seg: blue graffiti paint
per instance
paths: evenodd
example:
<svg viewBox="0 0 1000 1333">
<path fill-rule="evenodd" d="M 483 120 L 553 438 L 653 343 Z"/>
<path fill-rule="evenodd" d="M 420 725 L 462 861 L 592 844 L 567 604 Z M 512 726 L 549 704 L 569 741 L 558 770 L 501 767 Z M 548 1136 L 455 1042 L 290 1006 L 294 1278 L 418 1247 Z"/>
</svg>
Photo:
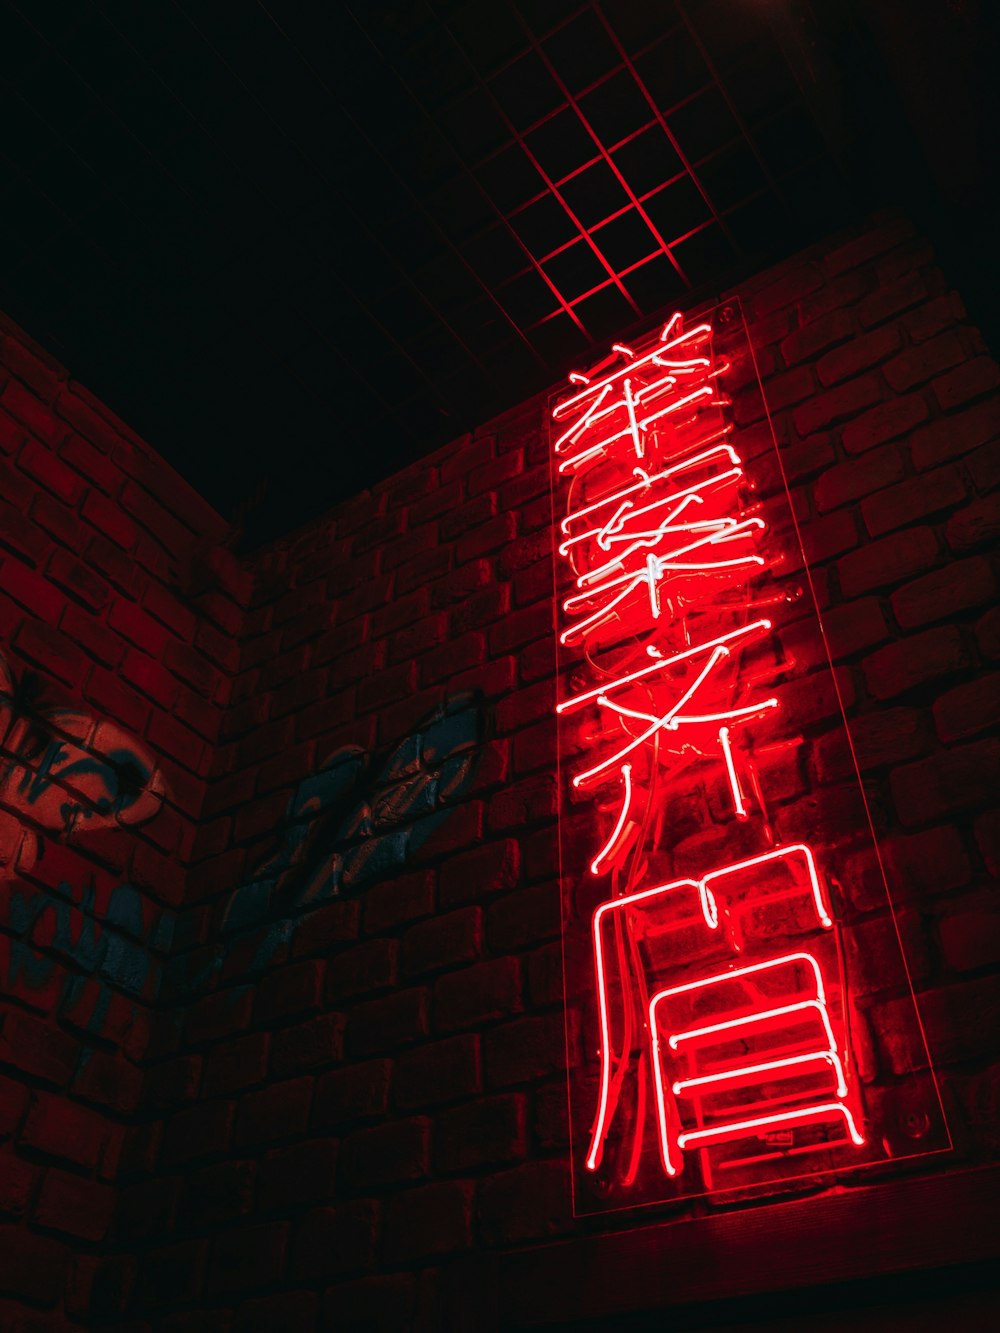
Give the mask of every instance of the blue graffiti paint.
<svg viewBox="0 0 1000 1333">
<path fill-rule="evenodd" d="M 483 706 L 477 695 L 463 694 L 452 698 L 380 759 L 351 746 L 335 753 L 296 787 L 278 836 L 278 846 L 231 895 L 222 918 L 223 943 L 213 959 L 191 970 L 183 958 L 171 964 L 171 983 L 182 994 L 198 993 L 219 973 L 226 953 L 241 935 L 264 931 L 249 965 L 251 971 L 262 968 L 293 937 L 308 909 L 335 898 L 363 892 L 367 886 L 404 871 L 413 856 L 451 815 L 450 803 L 458 799 L 474 775 L 484 728 Z"/>
<path fill-rule="evenodd" d="M 83 888 L 78 905 L 74 903 L 70 884 L 61 881 L 55 896 L 40 891 L 30 896 L 19 887 L 10 891 L 8 910 L 12 934 L 7 977 L 2 979 L 8 994 L 41 992 L 49 985 L 62 959 L 75 971 L 64 971 L 56 1002 L 61 1011 L 72 1007 L 88 983 L 96 977 L 99 989 L 86 1028 L 94 1035 L 101 1035 L 115 989 L 137 999 L 149 992 L 148 998 L 154 999 L 159 966 L 143 939 L 145 934 L 141 893 L 129 882 L 121 883 L 112 891 L 102 923 L 94 915 L 96 891 L 92 879 Z M 49 940 L 43 953 L 31 943 L 42 934 Z M 82 1052 L 83 1062 L 90 1053 Z"/>
</svg>

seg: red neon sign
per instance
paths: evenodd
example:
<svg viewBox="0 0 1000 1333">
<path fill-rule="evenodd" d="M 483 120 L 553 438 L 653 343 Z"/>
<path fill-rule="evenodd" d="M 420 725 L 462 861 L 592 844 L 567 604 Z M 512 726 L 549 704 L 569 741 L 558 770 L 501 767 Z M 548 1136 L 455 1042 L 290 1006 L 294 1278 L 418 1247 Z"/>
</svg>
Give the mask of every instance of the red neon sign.
<svg viewBox="0 0 1000 1333">
<path fill-rule="evenodd" d="M 769 789 L 768 766 L 781 753 L 794 765 L 811 743 L 782 702 L 782 686 L 797 676 L 797 663 L 782 649 L 782 622 L 811 613 L 805 589 L 785 570 L 792 533 L 775 534 L 775 504 L 759 499 L 730 414 L 725 381 L 732 359 L 749 351 L 709 318 L 688 328 L 676 313 L 657 336 L 638 348 L 617 344 L 600 366 L 570 375 L 571 391 L 552 408 L 553 485 L 560 517 L 555 548 L 559 595 L 561 827 L 568 996 L 581 1021 L 585 1051 L 570 1075 L 577 1210 L 669 1198 L 861 1164 L 901 1153 L 886 1147 L 870 1037 L 852 994 L 844 943 L 852 927 L 838 919 L 842 852 L 825 837 L 788 837 L 787 792 Z M 934 1088 L 921 1152 L 948 1146 L 946 1129 Z M 901 953 L 888 969 L 913 1002 Z M 857 837 L 872 840 L 864 805 L 859 805 Z M 909 1022 L 914 1045 L 923 1047 L 915 1007 Z"/>
</svg>

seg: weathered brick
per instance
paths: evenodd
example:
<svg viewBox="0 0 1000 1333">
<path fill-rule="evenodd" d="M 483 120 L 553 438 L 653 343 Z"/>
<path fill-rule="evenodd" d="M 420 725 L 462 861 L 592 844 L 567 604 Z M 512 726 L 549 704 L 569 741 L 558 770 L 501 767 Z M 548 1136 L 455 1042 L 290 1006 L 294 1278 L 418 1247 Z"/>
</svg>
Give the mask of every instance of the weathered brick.
<svg viewBox="0 0 1000 1333">
<path fill-rule="evenodd" d="M 443 914 L 411 927 L 405 934 L 402 941 L 402 972 L 408 979 L 444 968 L 474 961 L 478 958 L 482 947 L 482 910 L 477 907 L 469 907 Z"/>
<path fill-rule="evenodd" d="M 175 518 L 144 486 L 128 481 L 121 491 L 120 501 L 125 510 L 167 550 L 176 556 L 190 548 L 193 543 L 193 532 Z M 165 469 L 154 484 L 160 494 L 166 480 Z"/>
<path fill-rule="evenodd" d="M 935 563 L 938 553 L 938 544 L 934 532 L 928 527 L 918 527 L 871 542 L 842 557 L 837 566 L 842 594 L 849 599 L 881 587 L 886 587 L 926 570 Z"/>
<path fill-rule="evenodd" d="M 134 595 L 140 580 L 136 561 L 123 551 L 102 536 L 96 535 L 88 542 L 80 541 L 77 549 L 84 548 L 84 556 L 88 564 L 96 571 L 103 575 L 118 589 L 130 597 Z"/>
<path fill-rule="evenodd" d="M 948 332 L 914 347 L 909 348 L 882 367 L 887 381 L 896 392 L 904 392 L 963 361 L 966 354 L 962 343 L 956 333 Z"/>
<path fill-rule="evenodd" d="M 459 538 L 456 547 L 456 560 L 460 564 L 489 555 L 504 547 L 513 540 L 517 530 L 517 516 L 512 513 L 503 513 L 476 526 L 474 530 Z"/>
<path fill-rule="evenodd" d="M 516 884 L 520 871 L 520 847 L 515 839 L 509 838 L 487 844 L 449 859 L 442 867 L 440 873 L 440 899 L 443 906 L 450 906 L 483 898 L 491 894 L 511 888 Z"/>
<path fill-rule="evenodd" d="M 984 444 L 1000 433 L 1000 396 L 975 406 L 955 415 L 937 420 L 911 434 L 910 445 L 913 461 L 918 470 L 923 470 L 968 453 Z"/>
<path fill-rule="evenodd" d="M 928 1045 L 938 1061 L 945 1063 L 995 1056 L 1000 1025 L 1000 977 L 993 975 L 935 989 L 920 995 L 920 1010 Z M 892 1072 L 907 1072 L 903 1069 Z"/>
<path fill-rule="evenodd" d="M 452 635 L 458 638 L 472 631 L 485 629 L 505 616 L 510 611 L 511 593 L 510 584 L 493 583 L 451 610 L 450 628 Z M 486 676 L 486 670 L 478 667 L 479 675 Z M 483 660 L 489 662 L 488 656 Z"/>
<path fill-rule="evenodd" d="M 106 628 L 104 624 L 74 605 L 70 605 L 65 608 L 59 623 L 62 630 L 75 644 L 103 665 L 113 668 L 121 661 L 125 650 L 120 640 Z"/>
<path fill-rule="evenodd" d="M 72 467 L 110 496 L 115 495 L 120 488 L 125 474 L 105 454 L 79 435 L 73 435 L 62 445 L 61 457 Z"/>
<path fill-rule="evenodd" d="M 116 504 L 92 490 L 84 501 L 81 514 L 95 530 L 125 551 L 133 551 L 139 541 L 139 528 Z"/>
<path fill-rule="evenodd" d="M 339 1173 L 344 1184 L 351 1190 L 368 1190 L 422 1179 L 430 1173 L 430 1119 L 418 1116 L 407 1119 L 392 1121 L 376 1127 L 358 1130 L 343 1139 Z"/>
<path fill-rule="evenodd" d="M 498 458 L 484 462 L 469 471 L 466 475 L 466 488 L 469 496 L 475 496 L 485 491 L 495 491 L 502 483 L 519 475 L 524 470 L 524 455 L 521 449 L 512 449 L 501 454 Z"/>
<path fill-rule="evenodd" d="M 926 420 L 929 414 L 928 406 L 919 393 L 906 396 L 895 396 L 842 427 L 841 440 L 847 454 L 855 455 L 907 433 Z"/>
<path fill-rule="evenodd" d="M 271 1071 L 273 1076 L 284 1078 L 297 1074 L 316 1071 L 339 1061 L 343 1057 L 344 1016 L 337 1013 L 325 1013 L 302 1023 L 283 1028 L 274 1034 L 271 1055 Z"/>
<path fill-rule="evenodd" d="M 21 451 L 18 462 L 23 471 L 65 504 L 72 508 L 76 506 L 85 489 L 85 485 L 77 473 L 67 466 L 49 449 L 29 439 Z"/>
<path fill-rule="evenodd" d="M 980 494 L 985 494 L 1000 487 L 1000 441 L 994 441 L 973 451 L 962 462 L 976 489 Z"/>
<path fill-rule="evenodd" d="M 785 373 L 769 379 L 767 383 L 766 393 L 768 406 L 773 412 L 779 412 L 809 397 L 815 390 L 814 372 L 811 366 L 800 366 Z M 754 401 L 757 396 L 751 390 Z"/>
<path fill-rule="evenodd" d="M 111 1128 L 104 1116 L 65 1098 L 43 1093 L 36 1095 L 22 1131 L 21 1142 L 36 1151 L 70 1162 L 82 1168 L 94 1171 L 99 1165 Z"/>
<path fill-rule="evenodd" d="M 66 425 L 28 389 L 16 379 L 8 379 L 1 396 L 4 410 L 17 420 L 39 439 L 52 446 L 58 445 L 68 433 Z"/>
<path fill-rule="evenodd" d="M 434 1013 L 437 1027 L 444 1032 L 477 1026 L 481 1023 L 508 1016 L 521 1008 L 521 989 L 519 964 L 515 958 L 501 958 L 476 964 L 442 976 L 434 986 Z"/>
<path fill-rule="evenodd" d="M 0 501 L 0 547 L 4 547 L 35 565 L 41 565 L 49 548 L 49 542 L 45 534 L 38 526 L 8 503 Z"/>
<path fill-rule="evenodd" d="M 495 654 L 507 653 L 541 637 L 550 637 L 553 627 L 553 615 L 551 606 L 543 603 L 525 608 L 506 616 L 490 629 L 489 636 L 490 651 Z"/>
<path fill-rule="evenodd" d="M 799 323 L 804 327 L 834 311 L 838 311 L 855 304 L 866 290 L 866 283 L 858 272 L 849 272 L 836 277 L 814 293 L 809 295 L 798 303 Z M 773 319 L 764 322 L 764 331 L 772 342 L 775 336 L 767 326 L 773 323 Z M 756 343 L 760 321 L 754 320 L 754 339 Z"/>
<path fill-rule="evenodd" d="M 433 609 L 447 607 L 455 603 L 463 602 L 492 583 L 494 577 L 492 564 L 487 558 L 468 562 L 455 569 L 445 577 L 435 580 L 431 588 L 431 605 Z"/>
<path fill-rule="evenodd" d="M 995 878 L 1000 876 L 1000 809 L 995 809 L 985 813 L 976 820 L 975 827 L 976 842 L 988 872 Z"/>
<path fill-rule="evenodd" d="M 984 557 L 976 556 L 955 561 L 900 588 L 891 597 L 892 609 L 898 623 L 905 629 L 919 627 L 991 601 L 996 593 L 996 579 L 992 567 Z"/>
<path fill-rule="evenodd" d="M 883 361 L 901 346 L 899 330 L 896 326 L 889 326 L 852 339 L 821 357 L 816 366 L 817 374 L 822 385 L 828 388 Z"/>
<path fill-rule="evenodd" d="M 488 1033 L 485 1040 L 485 1061 L 487 1082 L 490 1087 L 504 1087 L 539 1079 L 566 1069 L 566 1036 L 563 1013 L 554 1013 L 525 1017 L 499 1026 Z"/>
<path fill-rule="evenodd" d="M 284 1266 L 288 1235 L 288 1225 L 284 1222 L 226 1230 L 214 1238 L 212 1245 L 212 1256 L 206 1276 L 206 1291 L 211 1296 L 227 1292 L 242 1292 L 274 1283 L 280 1275 Z"/>
<path fill-rule="evenodd" d="M 906 316 L 903 321 L 912 342 L 919 344 L 966 320 L 967 312 L 961 299 L 956 292 L 947 292 L 933 298 Z"/>
<path fill-rule="evenodd" d="M 427 588 L 420 587 L 406 597 L 395 597 L 373 612 L 369 621 L 370 638 L 378 639 L 390 636 L 405 628 L 428 617 L 430 598 Z"/>
<path fill-rule="evenodd" d="M 942 951 L 946 965 L 959 971 L 969 971 L 996 964 L 1000 959 L 1000 914 L 993 903 L 985 903 L 970 910 L 957 911 L 942 918 L 938 927 Z"/>
<path fill-rule="evenodd" d="M 14 646 L 22 656 L 37 667 L 70 686 L 79 687 L 85 673 L 86 660 L 78 648 L 66 634 L 45 624 L 32 620 L 21 623 L 14 637 Z"/>
<path fill-rule="evenodd" d="M 207 1060 L 204 1077 L 204 1092 L 208 1097 L 233 1094 L 263 1080 L 267 1067 L 270 1037 L 268 1033 L 246 1033 L 219 1044 L 213 1048 Z"/>
<path fill-rule="evenodd" d="M 380 1219 L 380 1206 L 376 1200 L 350 1200 L 333 1207 L 314 1208 L 304 1215 L 296 1225 L 291 1248 L 292 1273 L 296 1278 L 308 1280 L 334 1280 L 353 1273 L 366 1271 L 375 1268 Z M 262 1333 L 265 1328 L 301 1328 L 314 1327 L 314 1319 L 309 1318 L 293 1323 L 283 1321 L 262 1325 Z"/>
<path fill-rule="evenodd" d="M 338 1130 L 356 1121 L 375 1118 L 382 1115 L 388 1110 L 390 1089 L 392 1085 L 392 1063 L 385 1058 L 350 1065 L 328 1072 L 317 1079 L 310 1123 L 312 1128 L 321 1131 Z"/>
<path fill-rule="evenodd" d="M 948 466 L 911 478 L 868 497 L 862 501 L 861 510 L 869 534 L 876 537 L 961 503 L 966 494 L 965 485 L 956 466 Z"/>
<path fill-rule="evenodd" d="M 908 835 L 897 835 L 883 844 L 886 866 L 896 882 L 899 891 L 908 899 L 915 893 L 928 894 L 946 893 L 967 884 L 972 876 L 972 869 L 960 833 L 953 825 L 943 825 Z"/>
<path fill-rule="evenodd" d="M 256 1160 L 217 1162 L 185 1174 L 184 1187 L 176 1213 L 182 1224 L 211 1225 L 234 1225 L 251 1210 L 257 1170 Z"/>
<path fill-rule="evenodd" d="M 8 559 L 3 562 L 2 583 L 3 591 L 33 615 L 53 625 L 57 622 L 66 604 L 66 599 L 47 578 L 15 559 Z"/>
<path fill-rule="evenodd" d="M 481 1184 L 477 1197 L 477 1210 L 483 1237 L 490 1244 L 514 1244 L 561 1233 L 569 1228 L 572 1214 L 568 1159 L 534 1161 L 489 1177 Z"/>
<path fill-rule="evenodd" d="M 491 905 L 487 918 L 487 938 L 491 947 L 498 952 L 523 948 L 559 934 L 560 924 L 560 903 L 558 882 L 540 884 L 505 895 Z"/>
<path fill-rule="evenodd" d="M 351 1012 L 348 1027 L 348 1048 L 352 1055 L 358 1056 L 379 1054 L 410 1043 L 429 1034 L 429 991 L 425 988 L 413 988 L 394 992 L 386 997 L 355 1006 Z"/>
<path fill-rule="evenodd" d="M 263 978 L 257 985 L 254 1000 L 254 1017 L 256 1022 L 268 1024 L 281 1019 L 312 1012 L 320 1006 L 323 986 L 324 963 L 319 960 L 309 960 L 287 965 Z"/>
<path fill-rule="evenodd" d="M 756 294 L 753 301 L 754 313 L 756 317 L 768 316 L 788 305 L 815 291 L 824 284 L 821 270 L 815 265 L 810 263 L 796 266 L 788 273 Z"/>
<path fill-rule="evenodd" d="M 411 661 L 405 661 L 392 668 L 384 668 L 376 673 L 369 679 L 361 682 L 357 689 L 356 700 L 358 711 L 363 712 L 379 709 L 404 697 L 416 686 L 416 664 Z"/>
<path fill-rule="evenodd" d="M 838 422 L 855 416 L 882 399 L 883 393 L 875 374 L 868 374 L 848 381 L 836 388 L 814 397 L 799 406 L 793 414 L 794 429 L 801 436 L 807 436 Z"/>
<path fill-rule="evenodd" d="M 462 481 L 457 479 L 447 484 L 439 484 L 425 494 L 408 505 L 409 527 L 413 529 L 454 510 L 459 506 L 463 493 Z"/>
<path fill-rule="evenodd" d="M 882 607 L 877 598 L 866 597 L 825 611 L 822 618 L 823 627 L 828 647 L 834 660 L 851 655 L 872 647 L 887 638 L 889 633 Z"/>
<path fill-rule="evenodd" d="M 946 529 L 946 537 L 949 547 L 958 553 L 964 553 L 979 546 L 989 546 L 992 550 L 1000 541 L 1000 492 L 975 501 L 952 515 Z"/>
<path fill-rule="evenodd" d="M 301 1206 L 321 1203 L 334 1196 L 338 1146 L 337 1140 L 311 1138 L 304 1142 L 271 1150 L 263 1156 L 258 1169 L 257 1200 L 260 1211 L 285 1213 Z"/>
<path fill-rule="evenodd" d="M 779 810 L 775 820 L 775 826 L 780 838 L 788 842 L 812 839 L 816 842 L 837 844 L 856 837 L 859 829 L 865 826 L 868 814 L 860 787 L 855 781 L 807 792 L 803 797 Z M 879 814 L 877 809 L 872 812 L 877 818 Z"/>
<path fill-rule="evenodd" d="M 480 1039 L 479 1034 L 467 1033 L 420 1046 L 401 1055 L 396 1065 L 395 1086 L 396 1104 L 403 1110 L 420 1109 L 466 1098 L 475 1095 L 481 1088 Z"/>
<path fill-rule="evenodd" d="M 554 775 L 550 771 L 519 782 L 506 784 L 490 801 L 488 820 L 490 829 L 499 832 L 522 829 L 540 821 L 554 817 L 557 811 L 558 794 Z"/>
<path fill-rule="evenodd" d="M 202 1103 L 181 1111 L 171 1117 L 164 1128 L 161 1150 L 161 1162 L 168 1167 L 174 1167 L 207 1156 L 225 1155 L 231 1145 L 234 1111 L 233 1102 L 214 1101 Z"/>
<path fill-rule="evenodd" d="M 374 939 L 342 952 L 327 964 L 326 995 L 331 1004 L 341 1004 L 345 998 L 390 988 L 396 981 L 399 944 L 396 940 Z"/>
<path fill-rule="evenodd" d="M 781 356 L 787 366 L 791 367 L 803 361 L 811 361 L 829 348 L 851 337 L 853 330 L 850 314 L 841 309 L 836 309 L 807 323 L 803 327 L 784 338 L 780 345 Z"/>
<path fill-rule="evenodd" d="M 927 287 L 923 277 L 918 271 L 911 271 L 888 283 L 879 286 L 876 290 L 859 302 L 857 309 L 857 316 L 863 328 L 874 327 L 926 299 Z"/>
<path fill-rule="evenodd" d="M 434 1147 L 434 1164 L 437 1170 L 446 1173 L 461 1172 L 485 1166 L 507 1165 L 526 1156 L 526 1099 L 523 1094 L 504 1094 L 482 1099 L 438 1114 L 435 1120 Z"/>
<path fill-rule="evenodd" d="M 942 410 L 948 411 L 993 391 L 1000 385 L 1000 366 L 989 356 L 980 356 L 967 361 L 931 383 L 932 392 Z"/>
<path fill-rule="evenodd" d="M 551 765 L 551 756 L 556 753 L 556 727 L 555 718 L 551 717 L 517 733 L 514 738 L 513 753 L 513 769 L 515 777 L 520 778 Z"/>
<path fill-rule="evenodd" d="M 568 1150 L 570 1145 L 569 1118 L 566 1091 L 564 1080 L 556 1080 L 538 1088 L 535 1093 L 534 1102 L 533 1132 L 540 1147 L 544 1150 Z"/>
<path fill-rule="evenodd" d="M 195 774 L 206 774 L 209 751 L 204 741 L 197 733 L 174 717 L 153 711 L 147 729 L 147 738 L 154 749 L 175 760 L 186 769 Z"/>
<path fill-rule="evenodd" d="M 208 1250 L 208 1241 L 200 1239 L 156 1246 L 145 1252 L 140 1267 L 137 1287 L 142 1299 L 154 1305 L 172 1303 L 182 1300 L 193 1302 L 200 1296 Z"/>
<path fill-rule="evenodd" d="M 835 462 L 836 456 L 833 445 L 833 436 L 829 433 L 822 433 L 780 447 L 780 467 L 778 455 L 765 456 L 755 462 L 753 471 L 755 484 L 762 495 L 781 491 L 783 486 L 782 472 L 789 483 L 797 482 L 823 471 Z"/>
<path fill-rule="evenodd" d="M 929 746 L 928 729 L 920 712 L 912 708 L 885 708 L 853 718 L 850 723 L 851 748 L 840 729 L 828 733 L 815 744 L 813 760 L 818 781 L 824 783 L 845 781 L 853 776 L 855 759 L 861 772 L 905 762 L 924 754 Z"/>
<path fill-rule="evenodd" d="M 431 684 L 446 680 L 458 672 L 471 669 L 484 662 L 486 657 L 486 639 L 482 632 L 472 631 L 451 638 L 424 655 L 421 663 L 422 683 Z"/>
<path fill-rule="evenodd" d="M 431 870 L 408 875 L 373 885 L 366 892 L 364 902 L 364 926 L 367 934 L 377 934 L 430 915 L 434 909 L 436 890 L 436 877 Z"/>
<path fill-rule="evenodd" d="M 51 1238 L 36 1234 L 19 1225 L 6 1225 L 0 1229 L 0 1284 L 4 1292 L 12 1296 L 21 1297 L 45 1307 L 52 1307 L 59 1298 L 63 1288 L 69 1255 L 65 1247 Z"/>
<path fill-rule="evenodd" d="M 34 1219 L 40 1227 L 58 1231 L 95 1243 L 104 1240 L 114 1214 L 117 1195 L 114 1189 L 96 1181 L 51 1167 L 47 1172 L 34 1211 Z"/>
<path fill-rule="evenodd" d="M 905 465 L 901 449 L 897 445 L 890 444 L 866 454 L 861 458 L 840 464 L 825 471 L 816 483 L 813 492 L 817 509 L 823 513 L 890 486 L 904 475 Z"/>
<path fill-rule="evenodd" d="M 234 1144 L 237 1149 L 245 1149 L 294 1137 L 304 1131 L 308 1122 L 314 1079 L 306 1077 L 271 1084 L 262 1090 L 245 1094 L 239 1101 L 235 1123 Z"/>
<path fill-rule="evenodd" d="M 30 1096 L 29 1088 L 5 1075 L 0 1074 L 0 1136 L 7 1137 L 15 1134 L 28 1107 Z"/>
<path fill-rule="evenodd" d="M 495 446 L 495 436 L 489 435 L 474 442 L 470 436 L 465 436 L 453 446 L 449 446 L 451 453 L 442 460 L 440 467 L 441 481 L 446 484 L 456 478 L 465 478 L 471 470 L 484 464 L 494 456 Z"/>
<path fill-rule="evenodd" d="M 315 1327 L 319 1298 L 315 1292 L 301 1290 L 280 1292 L 241 1302 L 232 1325 L 233 1333 L 268 1333 L 275 1329 L 302 1329 Z"/>
<path fill-rule="evenodd" d="M 979 679 L 955 687 L 940 697 L 934 704 L 933 713 L 938 735 L 947 744 L 973 735 L 980 731 L 995 729 L 1000 723 L 1000 673 L 983 674 Z"/>
<path fill-rule="evenodd" d="M 868 690 L 878 699 L 888 699 L 931 680 L 951 675 L 971 665 L 972 657 L 965 639 L 956 626 L 941 626 L 890 644 L 872 654 L 862 664 Z"/>
<path fill-rule="evenodd" d="M 984 804 L 994 797 L 1000 778 L 1000 741 L 984 740 L 943 752 L 895 770 L 891 776 L 891 786 L 894 800 L 903 824 L 908 827 L 917 826 L 957 811 Z"/>
<path fill-rule="evenodd" d="M 472 1183 L 447 1181 L 436 1183 L 400 1193 L 387 1204 L 385 1222 L 385 1253 L 390 1263 L 412 1263 L 432 1256 L 449 1254 L 467 1248 L 471 1243 Z"/>
</svg>

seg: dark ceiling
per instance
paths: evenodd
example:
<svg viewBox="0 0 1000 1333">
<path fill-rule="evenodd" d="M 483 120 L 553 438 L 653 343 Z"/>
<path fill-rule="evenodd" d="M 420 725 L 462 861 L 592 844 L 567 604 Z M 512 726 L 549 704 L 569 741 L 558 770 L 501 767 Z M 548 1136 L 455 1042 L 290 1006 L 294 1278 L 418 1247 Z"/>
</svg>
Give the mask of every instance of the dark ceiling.
<svg viewBox="0 0 1000 1333">
<path fill-rule="evenodd" d="M 922 117 L 920 61 L 947 39 L 960 97 L 977 97 L 962 69 L 985 67 L 985 56 L 968 55 L 979 5 L 941 0 L 923 31 L 903 0 L 469 0 L 203 2 L 186 0 L 83 0 L 67 5 L 0 0 L 3 97 L 0 304 L 257 542 L 287 529 L 553 381 L 596 342 L 620 334 L 686 293 L 703 296 L 875 204 L 961 198 L 963 183 L 935 178 L 933 137 L 952 110 Z M 954 138 L 946 134 L 938 152 L 956 174 Z M 981 186 L 983 145 L 969 171 Z"/>
</svg>

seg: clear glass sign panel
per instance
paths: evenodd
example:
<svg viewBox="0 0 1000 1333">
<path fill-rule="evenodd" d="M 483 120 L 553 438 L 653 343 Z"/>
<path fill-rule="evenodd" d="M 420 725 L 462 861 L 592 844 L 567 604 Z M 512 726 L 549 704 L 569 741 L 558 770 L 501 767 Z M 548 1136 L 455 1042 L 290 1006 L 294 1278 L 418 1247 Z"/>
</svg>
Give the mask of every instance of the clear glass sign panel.
<svg viewBox="0 0 1000 1333">
<path fill-rule="evenodd" d="M 741 312 L 732 302 L 702 317 L 675 316 L 640 344 L 616 347 L 550 403 L 557 601 L 560 840 L 574 1191 L 578 1214 L 757 1187 L 788 1178 L 841 1172 L 950 1146 L 843 711 L 851 702 L 849 674 L 833 669 Z"/>
</svg>

